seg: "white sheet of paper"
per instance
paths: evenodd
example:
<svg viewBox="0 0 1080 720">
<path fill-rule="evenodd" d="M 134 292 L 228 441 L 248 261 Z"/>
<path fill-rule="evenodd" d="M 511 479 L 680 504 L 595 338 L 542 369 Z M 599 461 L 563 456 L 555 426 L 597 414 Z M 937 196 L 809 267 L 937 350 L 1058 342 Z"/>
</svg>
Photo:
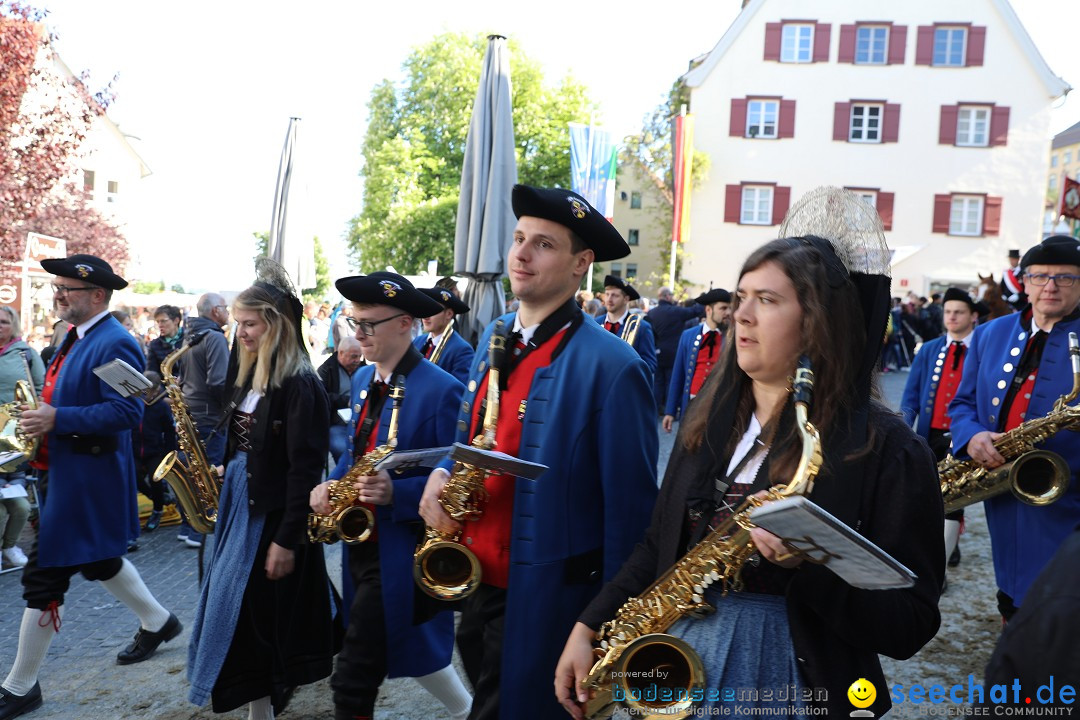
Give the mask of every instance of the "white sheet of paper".
<svg viewBox="0 0 1080 720">
<path fill-rule="evenodd" d="M 28 495 L 25 487 L 18 485 L 10 485 L 6 487 L 0 487 L 0 498 L 5 499 L 13 499 L 21 497 L 27 497 Z"/>
</svg>

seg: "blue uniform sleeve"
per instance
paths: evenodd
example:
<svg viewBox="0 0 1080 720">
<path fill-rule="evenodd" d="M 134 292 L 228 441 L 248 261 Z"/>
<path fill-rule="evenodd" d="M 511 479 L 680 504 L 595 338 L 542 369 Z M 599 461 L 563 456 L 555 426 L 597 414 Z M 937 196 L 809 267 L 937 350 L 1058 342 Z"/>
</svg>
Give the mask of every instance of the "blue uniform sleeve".
<svg viewBox="0 0 1080 720">
<path fill-rule="evenodd" d="M 444 369 L 462 384 L 467 383 L 469 376 L 469 372 L 473 357 L 473 353 L 466 343 L 457 347 L 453 355 Z"/>
<path fill-rule="evenodd" d="M 688 346 L 691 344 L 686 342 L 685 332 L 680 338 L 671 374 L 665 408 L 665 414 L 678 418 L 681 411 L 685 409 L 681 407 L 686 379 L 688 360 Z"/>
<path fill-rule="evenodd" d="M 650 378 L 650 385 L 658 364 L 653 330 L 651 324 L 642 316 L 635 341 L 635 349 L 645 363 L 649 370 Z"/>
<path fill-rule="evenodd" d="M 916 355 L 907 379 L 901 402 L 901 409 L 906 424 L 913 427 L 916 420 L 919 415 L 922 391 L 925 384 L 929 352 L 925 344 Z"/>
<path fill-rule="evenodd" d="M 135 396 L 125 398 L 97 376 L 87 372 L 82 382 L 99 384 L 101 401 L 90 405 L 66 407 L 57 407 L 53 432 L 57 434 L 92 434 L 117 433 L 137 427 L 142 418 L 145 405 L 141 399 Z M 137 344 L 125 331 L 124 341 L 109 345 L 97 358 L 86 358 L 90 368 L 118 358 L 137 368 L 142 358 Z"/>
<path fill-rule="evenodd" d="M 976 328 L 967 352 L 960 384 L 956 394 L 948 406 L 948 413 L 951 419 L 950 428 L 952 436 L 952 455 L 959 456 L 966 453 L 966 446 L 971 438 L 977 433 L 992 429 L 983 426 L 979 421 L 977 405 L 978 385 L 978 376 L 981 363 L 982 339 L 985 335 L 983 331 L 986 326 L 980 326 Z"/>
</svg>

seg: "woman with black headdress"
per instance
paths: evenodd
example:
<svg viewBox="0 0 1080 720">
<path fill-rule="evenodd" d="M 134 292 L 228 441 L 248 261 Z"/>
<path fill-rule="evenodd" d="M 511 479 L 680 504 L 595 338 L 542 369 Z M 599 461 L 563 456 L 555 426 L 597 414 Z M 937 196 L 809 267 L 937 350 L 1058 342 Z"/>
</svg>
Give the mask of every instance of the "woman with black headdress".
<svg viewBox="0 0 1080 720">
<path fill-rule="evenodd" d="M 818 203 L 814 223 L 785 223 L 789 237 L 772 241 L 752 253 L 742 268 L 733 305 L 733 320 L 720 362 L 693 403 L 677 438 L 647 534 L 620 571 L 579 617 L 555 672 L 555 694 L 570 714 L 580 719 L 587 692 L 580 683 L 593 665 L 592 644 L 597 629 L 630 598 L 640 594 L 752 494 L 791 481 L 802 452 L 790 386 L 800 355 L 808 356 L 815 378 L 810 420 L 819 430 L 825 460 L 809 498 L 907 566 L 919 577 L 912 588 L 874 591 L 853 588 L 825 567 L 789 556 L 779 539 L 758 527 L 750 533 L 760 557 L 742 567 L 743 590 L 721 595 L 722 583 L 711 585 L 704 597 L 717 611 L 704 619 L 680 619 L 669 631 L 694 647 L 704 661 L 706 689 L 754 689 L 753 696 L 719 697 L 716 705 L 772 708 L 772 715 L 805 704 L 826 707 L 830 714 L 849 714 L 848 688 L 862 677 L 877 687 L 871 711 L 879 717 L 891 706 L 877 654 L 909 658 L 934 636 L 940 621 L 937 604 L 944 572 L 942 503 L 933 458 L 927 447 L 900 418 L 877 402 L 873 379 L 885 329 L 889 298 L 888 255 L 876 218 L 868 229 L 854 222 L 865 211 L 839 190 L 824 190 L 807 200 Z M 806 224 L 830 239 L 810 236 Z"/>
<path fill-rule="evenodd" d="M 327 397 L 310 363 L 300 330 L 302 307 L 278 266 L 261 262 L 259 269 L 262 279 L 236 297 L 232 312 L 237 325 L 236 342 L 227 385 L 235 391 L 228 409 L 229 437 L 211 564 L 203 585 L 188 656 L 189 700 L 199 706 L 212 699 L 214 712 L 225 712 L 249 703 L 249 718 L 263 720 L 281 711 L 293 688 L 329 676 L 340 630 L 331 617 L 332 591 L 327 578 L 321 545 L 309 545 L 305 538 L 309 491 L 319 482 L 328 451 L 329 414 Z"/>
</svg>

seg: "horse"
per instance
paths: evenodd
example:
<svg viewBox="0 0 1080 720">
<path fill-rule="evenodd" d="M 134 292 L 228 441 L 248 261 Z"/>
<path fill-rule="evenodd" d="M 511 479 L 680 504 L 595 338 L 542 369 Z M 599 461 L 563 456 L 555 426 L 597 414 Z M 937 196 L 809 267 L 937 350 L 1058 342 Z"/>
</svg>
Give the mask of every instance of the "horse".
<svg viewBox="0 0 1080 720">
<path fill-rule="evenodd" d="M 984 276 L 979 272 L 979 283 L 975 292 L 975 299 L 984 303 L 990 308 L 990 314 L 984 318 L 980 317 L 980 322 L 995 319 L 1017 311 L 1002 297 L 1000 283 L 994 279 L 994 275 Z"/>
</svg>

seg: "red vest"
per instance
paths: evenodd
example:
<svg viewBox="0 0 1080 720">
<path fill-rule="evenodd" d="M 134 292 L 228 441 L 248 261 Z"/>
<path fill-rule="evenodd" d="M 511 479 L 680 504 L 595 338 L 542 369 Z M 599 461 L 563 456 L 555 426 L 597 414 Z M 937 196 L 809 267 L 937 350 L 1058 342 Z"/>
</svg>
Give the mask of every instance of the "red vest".
<svg viewBox="0 0 1080 720">
<path fill-rule="evenodd" d="M 957 391 L 963 372 L 963 357 L 954 371 L 952 368 L 958 345 L 953 345 L 951 341 L 944 360 L 943 365 L 940 369 L 940 380 L 935 397 L 934 410 L 930 425 L 931 429 L 946 430 L 950 428 L 951 420 L 947 413 L 947 408 Z"/>
<path fill-rule="evenodd" d="M 380 417 L 375 418 L 375 422 L 368 437 L 365 447 L 357 454 L 354 446 L 354 456 L 358 459 L 363 455 L 375 449 L 377 441 L 381 419 L 381 414 Z M 357 436 L 362 423 L 365 419 L 372 397 L 377 391 L 373 389 L 364 402 L 359 416 L 356 421 Z M 374 517 L 376 512 L 374 503 L 361 502 L 360 505 L 368 509 Z M 375 527 L 366 542 L 373 542 L 377 541 L 377 527 Z M 388 397 L 386 402 L 393 402 Z M 354 437 L 354 442 L 358 438 Z"/>
<path fill-rule="evenodd" d="M 46 372 L 44 385 L 41 395 L 42 401 L 47 404 L 52 404 L 52 398 L 63 363 L 70 352 L 70 345 L 51 364 Z M 35 459 L 30 463 L 31 467 L 40 470 L 48 470 L 49 466 L 48 453 L 48 435 L 46 434 L 41 440 Z M 68 332 L 77 332 L 73 325 Z"/>
<path fill-rule="evenodd" d="M 700 338 L 693 377 L 690 386 L 689 394 L 691 398 L 696 396 L 719 358 L 723 337 L 717 329 L 709 333 L 715 333 L 715 344 L 707 348 L 703 345 L 708 333 L 703 333 Z"/>
<path fill-rule="evenodd" d="M 483 582 L 499 588 L 508 587 L 511 534 L 516 477 L 502 474 L 488 476 L 484 483 L 489 496 L 483 507 L 483 514 L 478 520 L 465 522 L 460 541 L 476 555 L 481 565 Z M 553 352 L 559 345 L 566 331 L 562 330 L 541 346 L 533 350 L 509 376 L 506 389 L 500 395 L 496 435 L 496 451 L 517 457 L 519 451 L 527 398 L 535 371 L 551 363 Z M 472 438 L 482 431 L 481 402 L 475 402 L 473 411 Z M 477 399 L 486 396 L 487 372 L 478 387 Z"/>
</svg>

